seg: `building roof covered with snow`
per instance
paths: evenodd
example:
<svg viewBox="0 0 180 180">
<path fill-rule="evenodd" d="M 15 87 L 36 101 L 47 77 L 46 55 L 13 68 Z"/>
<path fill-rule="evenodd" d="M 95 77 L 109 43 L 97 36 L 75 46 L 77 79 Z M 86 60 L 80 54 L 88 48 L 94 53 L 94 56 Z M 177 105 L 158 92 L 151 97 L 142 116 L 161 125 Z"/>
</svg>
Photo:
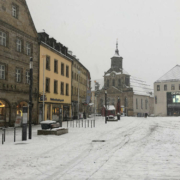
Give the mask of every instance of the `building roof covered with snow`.
<svg viewBox="0 0 180 180">
<path fill-rule="evenodd" d="M 174 67 L 166 73 L 155 82 L 159 82 L 174 81 L 180 81 L 180 65 L 177 65 Z"/>
</svg>

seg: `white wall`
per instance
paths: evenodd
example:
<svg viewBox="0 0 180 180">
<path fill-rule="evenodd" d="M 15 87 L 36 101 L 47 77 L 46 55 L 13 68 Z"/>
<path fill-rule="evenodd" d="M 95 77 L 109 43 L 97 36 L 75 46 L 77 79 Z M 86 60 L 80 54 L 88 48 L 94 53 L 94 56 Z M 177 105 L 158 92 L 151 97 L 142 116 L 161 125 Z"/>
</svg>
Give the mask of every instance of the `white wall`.
<svg viewBox="0 0 180 180">
<path fill-rule="evenodd" d="M 134 114 L 136 117 L 137 113 L 148 113 L 149 115 L 154 113 L 152 109 L 154 108 L 152 108 L 153 104 L 152 105 L 153 100 L 152 102 L 153 97 L 146 96 L 142 95 L 138 95 L 134 94 L 133 97 L 133 106 Z M 147 106 L 147 110 L 145 104 L 146 99 L 148 101 Z M 136 98 L 138 102 L 138 109 L 136 106 Z M 143 106 L 141 109 L 141 98 L 143 102 Z"/>
</svg>

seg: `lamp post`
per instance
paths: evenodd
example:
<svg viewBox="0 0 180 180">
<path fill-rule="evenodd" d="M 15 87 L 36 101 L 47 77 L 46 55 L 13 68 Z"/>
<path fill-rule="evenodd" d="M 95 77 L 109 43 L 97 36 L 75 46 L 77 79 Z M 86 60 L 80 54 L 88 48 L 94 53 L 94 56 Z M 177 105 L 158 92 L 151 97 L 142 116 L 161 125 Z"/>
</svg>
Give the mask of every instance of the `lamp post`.
<svg viewBox="0 0 180 180">
<path fill-rule="evenodd" d="M 79 76 L 81 72 L 78 70 L 78 121 L 79 119 Z"/>
<path fill-rule="evenodd" d="M 107 118 L 106 120 L 107 112 L 107 90 L 105 88 L 105 123 L 107 123 Z"/>
<path fill-rule="evenodd" d="M 33 77 L 33 59 L 34 58 L 30 57 L 30 77 L 29 92 L 29 139 L 32 139 L 32 125 L 31 127 L 32 119 L 32 91 Z"/>
</svg>

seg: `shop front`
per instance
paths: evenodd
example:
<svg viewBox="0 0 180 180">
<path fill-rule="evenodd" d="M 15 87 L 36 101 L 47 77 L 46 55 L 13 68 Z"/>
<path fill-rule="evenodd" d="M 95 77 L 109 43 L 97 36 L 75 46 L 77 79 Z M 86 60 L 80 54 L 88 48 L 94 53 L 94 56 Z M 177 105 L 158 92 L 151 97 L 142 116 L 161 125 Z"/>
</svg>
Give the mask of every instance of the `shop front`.
<svg viewBox="0 0 180 180">
<path fill-rule="evenodd" d="M 180 92 L 167 92 L 167 115 L 170 116 L 180 116 Z"/>
<path fill-rule="evenodd" d="M 4 100 L 0 100 L 0 126 L 2 126 L 3 124 L 3 126 L 9 123 L 10 112 L 10 108 L 9 103 Z"/>
</svg>

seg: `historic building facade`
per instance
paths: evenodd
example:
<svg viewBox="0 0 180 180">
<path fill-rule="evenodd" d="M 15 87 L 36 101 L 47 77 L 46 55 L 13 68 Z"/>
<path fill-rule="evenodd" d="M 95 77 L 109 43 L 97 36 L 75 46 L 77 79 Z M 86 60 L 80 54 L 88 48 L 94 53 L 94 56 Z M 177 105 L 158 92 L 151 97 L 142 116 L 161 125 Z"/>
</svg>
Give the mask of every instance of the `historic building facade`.
<svg viewBox="0 0 180 180">
<path fill-rule="evenodd" d="M 29 98 L 29 61 L 30 57 L 33 57 L 33 88 L 32 86 L 33 97 L 32 122 L 37 124 L 38 120 L 38 72 L 39 66 L 38 62 L 39 54 L 39 48 L 37 38 L 37 33 L 32 19 L 27 5 L 25 0 L 10 0 L 6 1 L 0 1 L 0 126 L 5 124 L 8 125 L 13 125 L 17 117 L 22 118 L 22 106 L 28 106 Z"/>
<path fill-rule="evenodd" d="M 40 97 L 39 102 L 39 121 L 43 121 L 43 78 L 44 80 L 44 92 L 45 96 L 44 101 L 44 120 L 54 120 L 58 121 L 61 117 L 63 121 L 64 119 L 72 116 L 71 106 L 71 102 L 72 72 L 72 66 L 73 60 L 67 56 L 67 47 L 63 46 L 61 43 L 57 43 L 54 38 L 50 38 L 47 33 L 43 32 L 44 33 L 38 33 L 39 36 L 40 50 L 39 85 L 39 93 Z"/>
<path fill-rule="evenodd" d="M 72 115 L 74 119 L 77 119 L 78 113 L 78 109 L 79 107 L 79 112 L 82 118 L 82 113 L 85 112 L 88 116 L 90 107 L 89 106 L 91 94 L 91 78 L 90 73 L 87 68 L 85 68 L 83 64 L 77 59 L 75 55 L 73 57 L 72 52 L 73 51 L 68 51 L 68 57 L 69 57 L 73 60 L 72 75 Z"/>
<path fill-rule="evenodd" d="M 152 114 L 153 112 L 153 101 L 150 99 L 154 99 L 149 91 L 150 89 L 146 87 L 141 87 L 142 92 L 140 91 L 136 91 L 136 87 L 141 85 L 139 85 L 140 84 L 145 84 L 140 82 L 141 81 L 141 80 L 134 79 L 124 70 L 123 65 L 123 58 L 119 55 L 118 44 L 116 44 L 116 48 L 114 56 L 111 59 L 111 66 L 109 70 L 104 73 L 104 83 L 103 87 L 101 84 L 102 89 L 98 87 L 98 81 L 94 84 L 96 84 L 94 89 L 95 93 L 92 94 L 96 96 L 94 99 L 95 99 L 95 112 L 99 114 L 102 114 L 102 110 L 105 103 L 105 90 L 107 90 L 107 105 L 113 105 L 116 110 L 117 108 L 118 98 L 120 99 L 121 109 L 121 113 L 127 116 L 144 116 L 145 113 Z M 139 81 L 138 85 L 133 85 L 134 84 L 130 82 L 137 81 L 135 80 Z"/>
</svg>

